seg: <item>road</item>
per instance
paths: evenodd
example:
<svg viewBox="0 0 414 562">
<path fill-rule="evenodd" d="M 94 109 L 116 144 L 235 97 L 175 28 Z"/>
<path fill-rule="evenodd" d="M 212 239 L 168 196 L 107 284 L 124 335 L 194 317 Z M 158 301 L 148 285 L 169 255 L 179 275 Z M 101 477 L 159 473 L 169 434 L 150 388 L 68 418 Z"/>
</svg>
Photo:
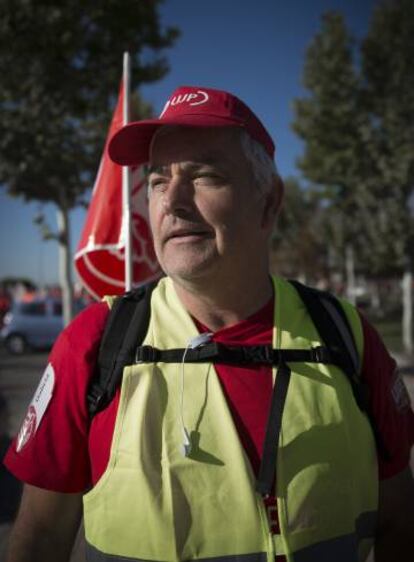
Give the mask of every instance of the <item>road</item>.
<svg viewBox="0 0 414 562">
<path fill-rule="evenodd" d="M 32 353 L 18 357 L 7 354 L 5 350 L 0 347 L 0 392 L 8 401 L 9 417 L 8 431 L 11 436 L 17 433 L 23 419 L 28 405 L 47 364 L 48 353 Z M 401 365 L 404 380 L 410 395 L 414 409 L 414 370 L 412 365 L 406 364 L 401 358 Z M 84 562 L 82 538 L 78 538 L 71 560 L 71 562 Z M 8 526 L 0 525 L 0 562 L 4 560 L 4 551 L 8 533 Z M 411 466 L 414 473 L 414 448 L 412 449 Z"/>
</svg>

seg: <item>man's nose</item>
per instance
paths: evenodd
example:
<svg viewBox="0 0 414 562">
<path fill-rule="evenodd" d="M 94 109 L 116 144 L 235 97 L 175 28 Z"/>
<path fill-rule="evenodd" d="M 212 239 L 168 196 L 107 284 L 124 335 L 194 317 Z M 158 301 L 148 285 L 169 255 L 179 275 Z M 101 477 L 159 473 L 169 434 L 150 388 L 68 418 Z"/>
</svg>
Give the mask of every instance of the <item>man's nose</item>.
<svg viewBox="0 0 414 562">
<path fill-rule="evenodd" d="M 166 214 L 180 214 L 180 212 L 186 211 L 191 209 L 193 202 L 193 187 L 191 181 L 180 175 L 176 175 L 171 178 L 168 186 L 163 195 L 163 209 Z"/>
</svg>

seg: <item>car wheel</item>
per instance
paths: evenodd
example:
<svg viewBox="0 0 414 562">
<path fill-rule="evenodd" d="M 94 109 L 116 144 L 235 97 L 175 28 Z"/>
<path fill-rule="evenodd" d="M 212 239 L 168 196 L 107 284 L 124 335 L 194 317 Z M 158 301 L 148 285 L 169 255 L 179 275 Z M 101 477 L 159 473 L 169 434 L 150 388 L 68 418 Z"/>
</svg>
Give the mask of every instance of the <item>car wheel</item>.
<svg viewBox="0 0 414 562">
<path fill-rule="evenodd" d="M 12 354 L 19 355 L 25 353 L 27 350 L 27 344 L 26 340 L 24 336 L 20 334 L 10 334 L 5 341 L 5 346 L 8 352 Z"/>
</svg>

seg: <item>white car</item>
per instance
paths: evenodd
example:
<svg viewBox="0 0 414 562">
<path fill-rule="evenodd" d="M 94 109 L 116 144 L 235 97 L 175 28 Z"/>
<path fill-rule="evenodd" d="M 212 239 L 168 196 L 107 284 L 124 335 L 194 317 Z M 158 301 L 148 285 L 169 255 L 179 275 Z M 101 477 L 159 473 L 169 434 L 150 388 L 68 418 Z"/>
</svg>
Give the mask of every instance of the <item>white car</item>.
<svg viewBox="0 0 414 562">
<path fill-rule="evenodd" d="M 0 332 L 0 336 L 7 350 L 13 354 L 21 354 L 30 349 L 46 349 L 50 348 L 63 328 L 62 304 L 60 300 L 48 298 L 29 301 L 31 302 L 18 301 L 13 304 L 9 312 L 7 312 L 3 320 L 3 327 Z M 84 307 L 83 301 L 76 301 L 75 306 L 75 311 L 78 312 Z"/>
</svg>

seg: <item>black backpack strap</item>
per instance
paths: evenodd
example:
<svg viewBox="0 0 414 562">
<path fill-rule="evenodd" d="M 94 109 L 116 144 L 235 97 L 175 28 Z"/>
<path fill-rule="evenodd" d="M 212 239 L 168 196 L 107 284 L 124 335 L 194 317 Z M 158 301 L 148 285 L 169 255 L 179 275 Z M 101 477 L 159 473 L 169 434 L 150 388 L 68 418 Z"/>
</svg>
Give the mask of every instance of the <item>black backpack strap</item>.
<svg viewBox="0 0 414 562">
<path fill-rule="evenodd" d="M 344 312 L 339 302 L 329 294 L 308 287 L 296 281 L 290 281 L 297 291 L 307 310 L 325 346 L 314 348 L 323 350 L 327 361 L 319 360 L 318 362 L 334 363 L 342 369 L 350 380 L 357 401 L 360 406 L 359 363 L 359 358 L 352 332 Z M 291 371 L 286 362 L 287 358 L 281 355 L 273 390 L 272 401 L 266 432 L 263 450 L 262 460 L 256 485 L 256 490 L 265 497 L 271 494 L 274 484 L 278 450 L 278 445 L 284 407 L 290 379 Z"/>
<path fill-rule="evenodd" d="M 322 340 L 327 346 L 330 349 L 341 355 L 342 362 L 341 367 L 352 381 L 359 383 L 360 359 L 355 342 L 353 333 L 341 304 L 334 296 L 329 293 L 306 286 L 295 280 L 288 281 L 294 286 L 305 305 L 312 320 Z"/>
<path fill-rule="evenodd" d="M 169 363 L 204 363 L 208 362 L 232 365 L 262 365 L 277 366 L 282 362 L 330 363 L 339 366 L 341 357 L 333 355 L 327 347 L 321 346 L 309 349 L 273 349 L 271 345 L 241 346 L 230 346 L 217 342 L 211 342 L 195 348 L 185 348 L 159 349 L 149 345 L 139 346 L 135 351 L 134 363 L 154 363 L 158 362 Z"/>
<path fill-rule="evenodd" d="M 360 378 L 361 364 L 353 333 L 343 308 L 338 299 L 327 292 L 308 287 L 295 280 L 288 280 L 294 286 L 303 301 L 314 324 L 322 340 L 335 356 L 341 355 L 339 365 L 347 377 L 351 385 L 355 399 L 361 410 L 365 412 L 369 419 L 374 435 L 379 453 L 387 460 L 390 456 L 379 431 L 370 405 L 368 385 Z"/>
<path fill-rule="evenodd" d="M 279 440 L 282 424 L 282 419 L 289 385 L 291 376 L 291 370 L 281 356 L 276 375 L 272 395 L 270 410 L 266 428 L 262 457 L 256 484 L 256 491 L 264 497 L 270 496 L 274 487 L 279 445 Z"/>
<path fill-rule="evenodd" d="M 87 397 L 88 411 L 91 419 L 99 411 L 105 408 L 111 401 L 115 394 L 117 388 L 121 383 L 124 366 L 133 363 L 136 348 L 144 339 L 149 325 L 151 294 L 158 281 L 154 281 L 128 293 L 116 298 L 110 312 L 101 341 L 98 358 L 97 368 L 90 382 Z"/>
</svg>

